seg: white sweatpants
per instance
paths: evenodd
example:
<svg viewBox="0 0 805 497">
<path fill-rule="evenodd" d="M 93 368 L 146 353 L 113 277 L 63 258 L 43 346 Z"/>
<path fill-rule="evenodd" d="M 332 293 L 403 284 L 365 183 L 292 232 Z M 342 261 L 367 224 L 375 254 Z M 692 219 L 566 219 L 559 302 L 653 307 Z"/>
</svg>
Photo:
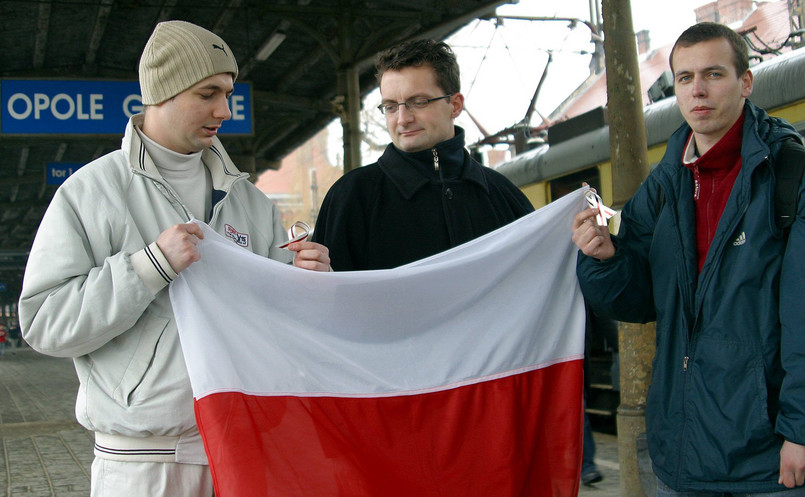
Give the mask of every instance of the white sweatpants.
<svg viewBox="0 0 805 497">
<path fill-rule="evenodd" d="M 91 473 L 91 497 L 213 497 L 213 485 L 209 466 L 203 465 L 150 462 L 125 462 L 102 459 L 96 457 L 93 462 Z"/>
</svg>

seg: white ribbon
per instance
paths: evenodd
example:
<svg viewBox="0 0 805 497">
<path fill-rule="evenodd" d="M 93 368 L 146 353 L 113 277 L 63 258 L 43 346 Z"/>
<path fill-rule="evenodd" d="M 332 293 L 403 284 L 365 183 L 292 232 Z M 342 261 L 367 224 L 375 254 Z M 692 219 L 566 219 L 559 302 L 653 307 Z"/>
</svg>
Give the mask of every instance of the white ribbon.
<svg viewBox="0 0 805 497">
<path fill-rule="evenodd" d="M 278 245 L 278 248 L 286 248 L 292 243 L 306 240 L 309 234 L 311 227 L 302 221 L 297 221 L 288 231 L 288 236 L 289 240 L 282 244 Z"/>
<path fill-rule="evenodd" d="M 615 215 L 616 211 L 604 205 L 602 199 L 592 188 L 585 193 L 585 197 L 589 206 L 592 208 L 597 209 L 598 213 L 596 218 L 598 226 L 607 227 L 607 220 Z"/>
</svg>

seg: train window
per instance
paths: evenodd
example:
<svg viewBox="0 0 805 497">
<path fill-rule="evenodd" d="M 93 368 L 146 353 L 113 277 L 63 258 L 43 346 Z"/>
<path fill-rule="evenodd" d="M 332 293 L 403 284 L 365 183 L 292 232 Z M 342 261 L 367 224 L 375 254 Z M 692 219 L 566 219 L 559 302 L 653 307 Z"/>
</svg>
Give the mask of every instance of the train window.
<svg viewBox="0 0 805 497">
<path fill-rule="evenodd" d="M 599 171 L 597 167 L 593 167 L 581 171 L 560 177 L 550 181 L 550 200 L 554 201 L 569 193 L 576 190 L 581 187 L 584 181 L 599 192 L 601 191 L 601 185 Z"/>
</svg>

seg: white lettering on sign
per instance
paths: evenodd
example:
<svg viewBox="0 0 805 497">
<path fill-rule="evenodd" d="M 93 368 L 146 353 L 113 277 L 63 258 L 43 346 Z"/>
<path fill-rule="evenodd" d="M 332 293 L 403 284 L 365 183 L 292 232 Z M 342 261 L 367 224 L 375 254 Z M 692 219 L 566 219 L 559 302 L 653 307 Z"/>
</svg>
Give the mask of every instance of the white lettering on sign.
<svg viewBox="0 0 805 497">
<path fill-rule="evenodd" d="M 129 118 L 133 115 L 142 112 L 143 108 L 141 96 L 136 94 L 131 94 L 124 99 L 123 104 L 123 111 L 126 117 Z M 229 104 L 232 115 L 231 120 L 246 120 L 244 100 L 246 96 L 240 95 L 232 95 L 229 100 Z"/>
<path fill-rule="evenodd" d="M 47 95 L 42 93 L 34 93 L 33 100 L 27 95 L 20 92 L 11 96 L 8 101 L 8 112 L 14 119 L 23 120 L 29 118 L 32 113 L 35 120 L 41 119 L 44 113 L 48 113 L 57 119 L 64 120 L 75 118 L 82 120 L 103 120 L 103 94 L 90 94 L 86 105 L 84 99 L 86 95 L 78 94 L 73 96 L 65 93 L 56 94 L 52 99 Z"/>
<path fill-rule="evenodd" d="M 230 108 L 232 116 L 231 119 L 234 120 L 245 120 L 244 110 L 245 110 L 243 102 L 245 98 L 243 95 L 232 95 L 230 98 Z"/>
<path fill-rule="evenodd" d="M 26 95 L 17 93 L 11 96 L 8 102 L 8 110 L 10 115 L 14 118 L 20 120 L 26 118 L 31 112 L 32 108 L 32 104 L 30 99 Z M 21 112 L 15 111 L 14 107 L 16 101 L 21 101 L 25 105 L 25 109 Z"/>
<path fill-rule="evenodd" d="M 124 114 L 128 119 L 135 114 L 142 112 L 143 108 L 141 96 L 137 94 L 131 94 L 124 99 L 123 104 L 123 110 Z"/>
<path fill-rule="evenodd" d="M 49 105 L 49 98 L 46 94 L 35 93 L 34 96 L 34 103 L 35 119 L 40 119 L 40 112 L 47 109 Z"/>
<path fill-rule="evenodd" d="M 70 176 L 74 171 L 72 167 L 69 167 L 65 169 L 56 167 L 51 167 L 51 173 L 52 177 L 57 178 L 65 178 Z"/>
</svg>

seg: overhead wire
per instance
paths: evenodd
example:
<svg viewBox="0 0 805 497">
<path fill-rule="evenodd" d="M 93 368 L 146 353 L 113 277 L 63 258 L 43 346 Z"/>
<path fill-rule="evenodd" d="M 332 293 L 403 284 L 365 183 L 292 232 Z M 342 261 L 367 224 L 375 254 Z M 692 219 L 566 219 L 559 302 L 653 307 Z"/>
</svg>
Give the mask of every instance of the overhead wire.
<svg viewBox="0 0 805 497">
<path fill-rule="evenodd" d="M 477 67 L 474 75 L 470 83 L 470 86 L 465 95 L 468 99 L 474 87 L 481 70 L 488 56 L 499 27 L 496 22 L 495 28 L 492 33 L 488 42 L 482 58 Z M 473 31 L 477 29 L 483 21 L 481 19 L 477 20 Z"/>
</svg>

